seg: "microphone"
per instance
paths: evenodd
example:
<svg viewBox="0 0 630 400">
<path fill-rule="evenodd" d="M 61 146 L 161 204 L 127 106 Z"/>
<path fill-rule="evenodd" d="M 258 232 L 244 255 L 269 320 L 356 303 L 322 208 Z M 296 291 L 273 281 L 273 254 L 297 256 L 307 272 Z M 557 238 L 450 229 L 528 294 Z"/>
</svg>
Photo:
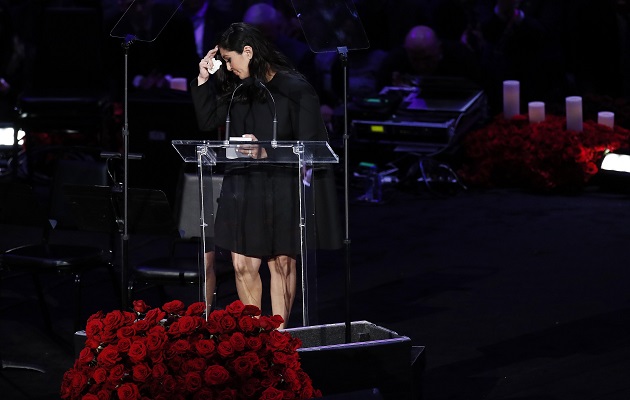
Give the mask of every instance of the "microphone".
<svg viewBox="0 0 630 400">
<path fill-rule="evenodd" d="M 236 92 L 242 87 L 251 85 L 253 82 L 253 78 L 249 77 L 241 81 L 241 82 L 234 90 L 231 97 L 227 110 L 225 125 L 225 130 L 224 145 L 228 145 L 229 143 L 230 120 L 230 112 L 231 108 Z"/>
<path fill-rule="evenodd" d="M 273 103 L 274 110 L 273 121 L 273 137 L 271 142 L 272 148 L 276 149 L 277 145 L 277 123 L 278 125 L 277 116 L 277 109 L 274 97 L 266 86 L 261 80 L 257 79 L 254 84 L 259 87 L 264 89 L 269 95 Z"/>
</svg>

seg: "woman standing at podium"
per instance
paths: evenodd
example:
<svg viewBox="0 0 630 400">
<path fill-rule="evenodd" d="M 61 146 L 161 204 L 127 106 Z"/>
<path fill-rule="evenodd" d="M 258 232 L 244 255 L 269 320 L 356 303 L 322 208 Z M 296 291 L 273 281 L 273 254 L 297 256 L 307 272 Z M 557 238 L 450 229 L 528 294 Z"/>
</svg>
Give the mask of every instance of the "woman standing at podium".
<svg viewBox="0 0 630 400">
<path fill-rule="evenodd" d="M 215 130 L 225 124 L 228 110 L 230 114 L 229 137 L 242 136 L 255 141 L 328 141 L 328 136 L 320 111 L 320 104 L 315 90 L 279 51 L 256 28 L 244 23 L 234 23 L 221 35 L 218 45 L 211 49 L 199 63 L 198 78 L 191 83 L 191 93 L 200 129 L 204 131 Z M 296 292 L 296 260 L 300 250 L 298 179 L 295 165 L 244 162 L 227 164 L 219 199 L 215 224 L 215 244 L 231 252 L 239 298 L 246 304 L 253 304 L 261 308 L 263 287 L 259 271 L 264 260 L 270 269 L 270 292 L 272 313 L 285 319 L 280 328 L 286 327 Z M 332 168 L 315 168 L 313 174 L 315 193 L 314 202 L 318 248 L 334 249 L 342 247 L 342 237 Z M 277 149 L 244 145 L 239 150 L 240 156 L 255 159 L 273 158 Z M 277 116 L 277 138 L 273 137 L 274 115 Z"/>
</svg>

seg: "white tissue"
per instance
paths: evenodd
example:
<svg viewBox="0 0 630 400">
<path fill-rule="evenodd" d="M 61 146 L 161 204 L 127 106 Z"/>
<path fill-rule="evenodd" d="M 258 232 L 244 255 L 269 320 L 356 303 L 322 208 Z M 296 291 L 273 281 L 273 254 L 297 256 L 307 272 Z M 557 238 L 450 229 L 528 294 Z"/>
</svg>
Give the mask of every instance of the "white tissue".
<svg viewBox="0 0 630 400">
<path fill-rule="evenodd" d="M 207 69 L 210 74 L 214 74 L 219 69 L 222 64 L 222 62 L 221 61 L 217 59 L 213 59 L 212 62 L 212 67 Z"/>
</svg>

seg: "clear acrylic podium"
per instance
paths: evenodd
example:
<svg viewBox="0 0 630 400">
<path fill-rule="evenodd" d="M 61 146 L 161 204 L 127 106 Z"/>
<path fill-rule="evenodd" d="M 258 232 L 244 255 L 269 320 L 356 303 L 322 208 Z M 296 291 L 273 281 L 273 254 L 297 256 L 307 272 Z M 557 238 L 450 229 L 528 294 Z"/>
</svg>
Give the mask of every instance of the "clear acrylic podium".
<svg viewBox="0 0 630 400">
<path fill-rule="evenodd" d="M 298 260 L 301 272 L 303 326 L 309 326 L 309 305 L 311 301 L 309 290 L 310 267 L 316 267 L 314 218 L 315 214 L 313 196 L 316 190 L 315 181 L 310 181 L 310 171 L 320 164 L 331 164 L 338 163 L 339 159 L 326 141 L 258 141 L 254 142 L 179 140 L 173 140 L 172 144 L 185 163 L 196 163 L 199 177 L 200 212 L 200 230 L 202 238 L 214 237 L 214 207 L 209 199 L 216 198 L 218 194 L 213 195 L 211 182 L 214 166 L 222 164 L 241 163 L 288 164 L 294 166 L 298 183 L 295 189 L 299 199 L 299 210 L 300 254 Z M 238 153 L 241 146 L 253 146 L 266 148 L 268 157 L 254 159 Z M 205 271 L 202 267 L 204 300 L 207 304 L 208 297 L 205 291 Z M 205 259 L 202 254 L 213 249 L 206 249 L 206 241 L 202 240 L 202 250 L 201 259 Z"/>
</svg>

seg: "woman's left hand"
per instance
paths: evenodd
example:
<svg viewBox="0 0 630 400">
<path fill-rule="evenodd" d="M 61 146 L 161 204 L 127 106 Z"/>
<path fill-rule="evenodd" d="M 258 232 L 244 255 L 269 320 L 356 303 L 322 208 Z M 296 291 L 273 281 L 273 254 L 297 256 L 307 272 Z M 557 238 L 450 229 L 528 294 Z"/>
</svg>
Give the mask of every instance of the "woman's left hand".
<svg viewBox="0 0 630 400">
<path fill-rule="evenodd" d="M 244 144 L 239 146 L 239 152 L 245 155 L 250 158 L 257 159 L 267 158 L 266 150 L 258 145 L 252 144 Z M 242 136 L 246 138 L 251 138 L 252 142 L 258 141 L 255 135 L 251 134 L 246 134 Z"/>
</svg>

